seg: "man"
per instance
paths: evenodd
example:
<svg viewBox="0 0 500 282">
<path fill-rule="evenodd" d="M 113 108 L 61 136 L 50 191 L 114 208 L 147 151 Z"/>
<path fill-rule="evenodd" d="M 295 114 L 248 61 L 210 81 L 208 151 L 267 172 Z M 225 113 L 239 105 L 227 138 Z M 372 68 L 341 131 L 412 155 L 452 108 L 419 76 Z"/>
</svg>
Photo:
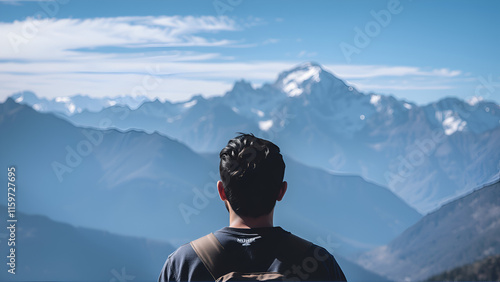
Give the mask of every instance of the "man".
<svg viewBox="0 0 500 282">
<path fill-rule="evenodd" d="M 227 146 L 220 152 L 220 173 L 221 181 L 216 182 L 220 199 L 224 202 L 229 214 L 229 227 L 225 227 L 213 233 L 180 247 L 168 257 L 160 274 L 159 281 L 213 281 L 222 276 L 226 278 L 230 276 L 237 280 L 256 275 L 260 277 L 300 281 L 346 281 L 345 276 L 333 256 L 323 248 L 297 237 L 279 227 L 274 227 L 273 220 L 275 203 L 282 200 L 287 190 L 287 182 L 283 181 L 285 166 L 279 147 L 272 143 L 249 134 L 242 134 L 228 142 Z"/>
</svg>

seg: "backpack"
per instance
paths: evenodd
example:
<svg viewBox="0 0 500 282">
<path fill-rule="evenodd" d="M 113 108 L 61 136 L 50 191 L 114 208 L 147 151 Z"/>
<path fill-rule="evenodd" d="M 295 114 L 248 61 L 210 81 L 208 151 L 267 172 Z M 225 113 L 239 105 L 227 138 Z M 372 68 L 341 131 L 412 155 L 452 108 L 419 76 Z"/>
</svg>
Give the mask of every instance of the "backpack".
<svg viewBox="0 0 500 282">
<path fill-rule="evenodd" d="M 215 281 L 286 281 L 287 279 L 284 274 L 276 272 L 254 272 L 244 273 L 231 271 L 230 269 L 223 269 L 229 264 L 225 263 L 232 258 L 225 256 L 224 248 L 217 239 L 213 233 L 207 235 L 191 242 L 190 244 L 206 268 L 210 273 Z M 283 258 L 299 258 L 304 255 L 312 244 L 312 243 L 292 234 L 287 237 L 283 250 Z"/>
</svg>

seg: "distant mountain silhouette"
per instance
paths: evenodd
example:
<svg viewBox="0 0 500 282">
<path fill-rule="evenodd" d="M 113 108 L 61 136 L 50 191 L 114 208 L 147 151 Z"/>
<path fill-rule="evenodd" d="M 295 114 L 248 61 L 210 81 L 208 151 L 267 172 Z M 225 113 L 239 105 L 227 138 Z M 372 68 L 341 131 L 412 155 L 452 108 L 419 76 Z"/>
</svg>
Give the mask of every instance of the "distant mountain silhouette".
<svg viewBox="0 0 500 282">
<path fill-rule="evenodd" d="M 494 103 L 477 99 L 468 102 L 453 98 L 447 98 L 427 105 L 421 106 L 389 96 L 371 93 L 365 94 L 348 85 L 316 63 L 308 62 L 281 73 L 275 82 L 255 88 L 245 80 L 237 81 L 232 89 L 223 96 L 206 99 L 198 95 L 188 101 L 175 103 L 154 101 L 146 102 L 134 110 L 118 105 L 106 108 L 99 112 L 83 111 L 67 117 L 73 124 L 100 128 L 139 129 L 151 133 L 155 131 L 180 141 L 196 152 L 217 152 L 236 131 L 251 132 L 279 143 L 290 156 L 308 165 L 342 173 L 356 174 L 389 188 L 421 213 L 426 213 L 437 208 L 442 204 L 500 176 L 499 171 L 500 150 L 497 145 L 500 141 L 500 106 Z M 111 118 L 114 123 L 104 126 L 98 122 L 105 118 Z"/>
<path fill-rule="evenodd" d="M 417 223 L 408 229 L 386 246 L 377 248 L 362 255 L 357 259 L 358 263 L 379 274 L 401 282 L 406 279 L 421 280 L 450 269 L 474 262 L 488 256 L 500 254 L 500 182 L 497 182 L 477 190 L 466 196 L 445 205 L 438 210 L 425 216 Z"/>
<path fill-rule="evenodd" d="M 285 155 L 286 170 L 285 177 L 289 187 L 283 201 L 277 203 L 277 209 L 275 213 L 276 223 L 281 225 L 302 236 L 318 242 L 335 242 L 331 249 L 343 255 L 350 255 L 360 251 L 369 249 L 386 243 L 388 238 L 394 238 L 422 217 L 386 188 L 367 182 L 359 176 L 331 174 L 319 169 L 307 166 Z M 214 154 L 205 156 L 215 168 L 218 162 L 218 156 Z M 371 230 L 368 234 L 366 230 Z"/>
<path fill-rule="evenodd" d="M 126 97 L 108 100 L 78 96 L 47 100 L 28 92 L 18 93 L 0 105 L 0 167 L 15 165 L 18 172 L 19 210 L 84 227 L 110 231 L 116 234 L 162 240 L 177 246 L 228 224 L 227 213 L 214 191 L 218 178 L 217 153 L 236 132 L 252 132 L 279 145 L 286 158 L 289 189 L 284 201 L 277 204 L 276 224 L 328 248 L 336 255 L 350 280 L 403 279 L 417 280 L 500 253 L 498 183 L 468 194 L 477 187 L 500 177 L 500 105 L 478 99 L 470 101 L 448 98 L 423 106 L 384 95 L 361 93 L 315 63 L 308 62 L 281 73 L 275 81 L 255 88 L 246 80 L 237 81 L 224 96 L 205 99 L 200 95 L 184 102 L 150 101 Z M 342 257 L 347 257 L 380 275 L 362 270 Z M 423 217 L 407 204 L 428 215 Z M 5 194 L 0 194 L 0 201 L 5 202 Z"/>
<path fill-rule="evenodd" d="M 5 281 L 153 281 L 157 279 L 166 257 L 174 250 L 173 246 L 167 243 L 143 238 L 118 235 L 104 231 L 73 226 L 69 224 L 54 221 L 44 216 L 26 214 L 18 211 L 17 216 L 18 220 L 16 234 L 16 275 L 7 272 L 5 267 L 0 273 L 0 280 Z M 6 246 L 4 239 L 8 236 L 1 236 L 0 243 Z M 7 209 L 5 205 L 0 205 L 2 211 Z M 2 230 L 0 234 L 8 235 L 6 230 Z"/>
<path fill-rule="evenodd" d="M 16 165 L 19 176 L 19 185 L 27 188 L 19 190 L 20 196 L 23 200 L 22 211 L 30 213 L 46 215 L 55 220 L 114 232 L 120 234 L 170 240 L 186 240 L 186 233 L 192 236 L 203 235 L 204 230 L 225 224 L 224 216 L 226 211 L 223 206 L 216 206 L 213 197 L 208 203 L 212 204 L 212 214 L 208 215 L 201 212 L 205 210 L 204 202 L 200 202 L 191 222 L 186 222 L 179 209 L 181 202 L 192 207 L 196 188 L 202 191 L 207 183 L 215 186 L 215 181 L 209 172 L 218 170 L 210 168 L 204 159 L 181 143 L 158 134 L 148 134 L 138 131 L 120 132 L 116 130 L 102 131 L 76 127 L 52 114 L 39 113 L 26 106 L 14 103 L 11 99 L 0 105 L 0 132 L 7 132 L 12 138 L 1 138 L 0 143 L 0 164 L 5 166 Z M 172 226 L 184 226 L 172 231 Z"/>
<path fill-rule="evenodd" d="M 10 99 L 0 105 L 0 132 L 9 132 L 10 138 L 0 139 L 0 165 L 6 167 L 13 164 L 17 167 L 20 203 L 19 209 L 24 212 L 44 215 L 54 219 L 76 225 L 110 231 L 118 234 L 145 237 L 169 242 L 177 246 L 227 225 L 227 212 L 216 194 L 215 183 L 219 179 L 217 158 L 213 156 L 201 156 L 179 142 L 155 133 L 149 134 L 138 131 L 99 130 L 76 127 L 54 115 L 41 113 Z M 419 214 L 386 188 L 368 182 L 357 176 L 331 174 L 321 169 L 305 166 L 285 155 L 287 165 L 286 178 L 290 185 L 285 200 L 277 204 L 276 223 L 286 229 L 327 247 L 337 256 L 345 256 L 386 243 L 420 218 Z M 351 264 L 353 278 L 359 273 L 359 268 Z"/>
<path fill-rule="evenodd" d="M 127 96 L 115 97 L 95 98 L 83 95 L 76 95 L 69 97 L 59 97 L 52 99 L 40 98 L 30 91 L 22 91 L 9 96 L 18 103 L 28 105 L 40 112 L 51 112 L 64 115 L 71 115 L 85 111 L 96 112 L 108 107 L 116 105 L 126 106 L 132 109 L 135 109 L 143 103 L 151 100 L 144 96 L 139 96 L 135 97 Z"/>
</svg>

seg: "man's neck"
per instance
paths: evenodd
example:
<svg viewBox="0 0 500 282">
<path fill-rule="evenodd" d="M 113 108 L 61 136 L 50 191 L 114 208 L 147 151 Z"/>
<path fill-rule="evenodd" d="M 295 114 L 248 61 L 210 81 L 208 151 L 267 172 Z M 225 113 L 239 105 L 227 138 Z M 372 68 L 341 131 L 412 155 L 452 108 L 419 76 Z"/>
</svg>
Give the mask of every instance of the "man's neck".
<svg viewBox="0 0 500 282">
<path fill-rule="evenodd" d="M 230 213 L 230 223 L 229 227 L 236 228 L 250 229 L 251 228 L 273 227 L 273 211 L 271 211 L 271 213 L 267 215 L 261 216 L 256 218 L 252 217 L 241 217 L 236 214 L 237 213 L 231 212 Z"/>
</svg>

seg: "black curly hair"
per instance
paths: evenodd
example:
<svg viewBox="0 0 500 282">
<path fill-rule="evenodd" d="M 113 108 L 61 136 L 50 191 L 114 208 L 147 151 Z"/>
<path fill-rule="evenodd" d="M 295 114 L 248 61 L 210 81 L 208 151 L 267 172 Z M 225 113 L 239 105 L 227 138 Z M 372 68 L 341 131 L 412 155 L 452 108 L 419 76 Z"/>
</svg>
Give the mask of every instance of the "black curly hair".
<svg viewBox="0 0 500 282">
<path fill-rule="evenodd" d="M 241 134 L 230 140 L 225 148 L 220 151 L 220 174 L 226 196 L 232 208 L 239 216 L 258 217 L 270 213 L 274 207 L 282 185 L 285 171 L 285 165 L 279 147 L 269 141 L 256 137 L 252 134 L 248 134 L 238 133 Z"/>
</svg>

